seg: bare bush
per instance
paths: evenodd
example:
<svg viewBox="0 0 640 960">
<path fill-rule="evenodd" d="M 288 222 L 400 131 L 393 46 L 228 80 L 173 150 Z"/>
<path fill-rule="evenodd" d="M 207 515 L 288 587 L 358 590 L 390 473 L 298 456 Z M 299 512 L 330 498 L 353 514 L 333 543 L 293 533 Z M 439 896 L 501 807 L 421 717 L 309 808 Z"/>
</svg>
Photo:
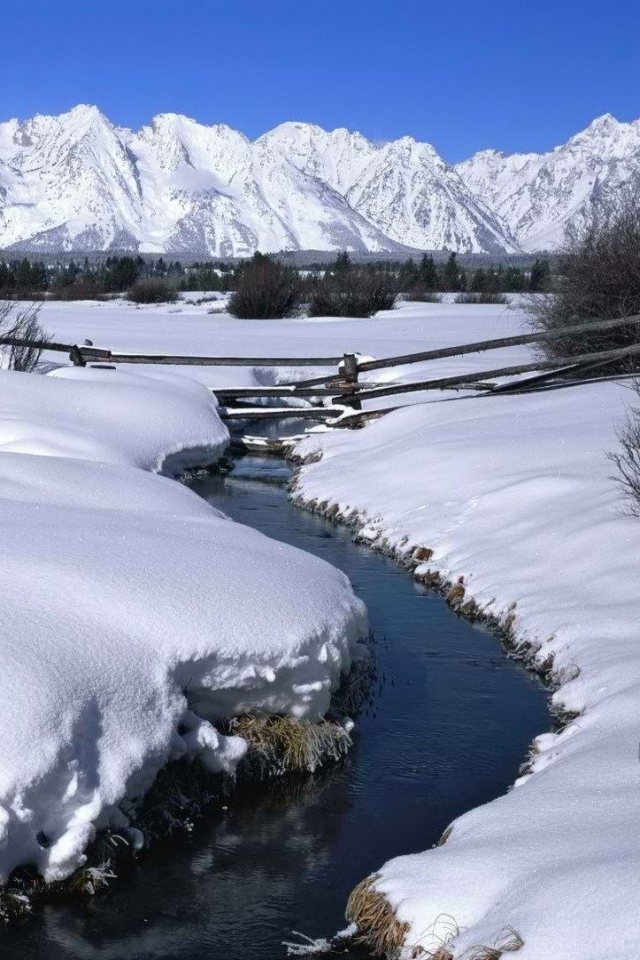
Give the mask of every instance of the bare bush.
<svg viewBox="0 0 640 960">
<path fill-rule="evenodd" d="M 35 372 L 43 351 L 52 339 L 50 335 L 46 334 L 39 322 L 39 305 L 34 303 L 26 307 L 17 307 L 16 303 L 3 301 L 0 305 L 0 338 L 21 340 L 26 342 L 9 344 L 4 347 L 3 351 L 6 358 L 5 368 L 22 372 Z"/>
<path fill-rule="evenodd" d="M 636 517 L 640 517 L 640 408 L 636 407 L 628 411 L 625 424 L 617 431 L 621 449 L 608 454 L 609 459 L 614 463 L 618 472 L 614 478 L 620 485 L 625 495 L 627 502 L 627 513 Z M 640 383 L 635 386 L 636 392 L 640 397 Z"/>
<path fill-rule="evenodd" d="M 435 291 L 421 288 L 417 286 L 401 296 L 402 300 L 411 302 L 432 303 L 438 303 L 442 302 L 442 295 Z"/>
<path fill-rule="evenodd" d="M 529 309 L 532 328 L 546 332 L 559 328 L 601 320 L 621 318 L 640 314 L 640 198 L 626 195 L 612 212 L 596 216 L 585 226 L 568 237 L 563 254 L 557 289 L 551 294 L 532 298 Z M 625 347 L 640 342 L 640 326 L 631 324 L 611 330 L 594 330 L 552 339 L 543 346 L 545 354 L 552 357 L 567 357 Z M 617 369 L 633 369 L 630 359 L 618 364 Z"/>
<path fill-rule="evenodd" d="M 317 283 L 310 296 L 309 316 L 340 316 L 358 318 L 370 317 L 379 311 L 393 309 L 398 295 L 396 279 L 388 273 L 366 267 L 352 268 L 334 274 L 327 274 L 323 280 Z"/>
<path fill-rule="evenodd" d="M 175 303 L 179 298 L 176 288 L 165 279 L 159 277 L 157 278 L 148 278 L 137 280 L 128 291 L 126 296 L 129 301 L 138 304 Z"/>
<path fill-rule="evenodd" d="M 100 286 L 92 279 L 81 279 L 71 284 L 59 284 L 52 286 L 47 295 L 47 299 L 66 302 L 98 299 L 101 294 Z"/>
<path fill-rule="evenodd" d="M 301 307 L 302 284 L 297 270 L 258 253 L 242 269 L 237 289 L 230 298 L 227 307 L 228 312 L 239 319 L 278 319 L 298 315 Z"/>
<path fill-rule="evenodd" d="M 457 304 L 509 304 L 509 299 L 505 294 L 500 292 L 485 291 L 483 292 L 460 292 L 455 296 L 454 301 Z"/>
</svg>

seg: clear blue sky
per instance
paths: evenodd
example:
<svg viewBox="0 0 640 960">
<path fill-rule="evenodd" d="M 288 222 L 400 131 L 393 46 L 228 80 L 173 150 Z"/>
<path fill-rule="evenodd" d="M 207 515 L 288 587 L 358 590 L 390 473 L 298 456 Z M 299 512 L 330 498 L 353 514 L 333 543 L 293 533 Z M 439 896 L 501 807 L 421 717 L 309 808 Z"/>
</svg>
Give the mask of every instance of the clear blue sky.
<svg viewBox="0 0 640 960">
<path fill-rule="evenodd" d="M 285 119 L 307 120 L 326 127 L 347 126 L 380 141 L 409 133 L 433 143 L 448 160 L 455 161 L 489 145 L 506 151 L 547 149 L 587 125 L 596 116 L 609 111 L 623 121 L 640 117 L 640 5 L 637 0 L 509 0 L 315 0 L 56 0 L 32 0 L 1 5 L 0 119 L 60 112 L 79 102 L 96 103 L 115 123 L 138 127 L 160 111 L 182 112 L 206 123 L 225 122 L 254 137 Z"/>
</svg>

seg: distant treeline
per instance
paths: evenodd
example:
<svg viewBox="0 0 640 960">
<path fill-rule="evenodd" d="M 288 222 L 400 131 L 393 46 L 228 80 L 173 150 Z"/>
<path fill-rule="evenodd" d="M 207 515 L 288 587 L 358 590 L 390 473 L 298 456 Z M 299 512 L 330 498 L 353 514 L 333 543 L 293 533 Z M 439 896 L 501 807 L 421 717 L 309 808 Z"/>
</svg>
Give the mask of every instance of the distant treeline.
<svg viewBox="0 0 640 960">
<path fill-rule="evenodd" d="M 447 260 L 437 263 L 431 255 L 424 255 L 420 261 L 409 259 L 402 264 L 382 264 L 377 266 L 397 274 L 399 291 L 403 293 L 442 292 L 491 294 L 527 292 L 546 292 L 551 286 L 551 267 L 547 258 L 538 258 L 528 270 L 520 266 L 502 265 L 480 267 L 472 269 L 461 266 L 455 253 L 451 253 Z"/>
<path fill-rule="evenodd" d="M 163 280 L 175 290 L 190 291 L 226 291 L 235 289 L 237 268 L 223 262 L 194 263 L 185 268 L 179 261 L 166 262 L 162 257 L 147 261 L 141 256 L 112 256 L 99 263 L 86 260 L 78 262 L 73 259 L 55 264 L 47 264 L 27 258 L 16 260 L 0 259 L 0 297 L 37 298 L 45 295 L 62 300 L 89 299 L 123 293 L 145 280 Z"/>
<path fill-rule="evenodd" d="M 65 300 L 90 299 L 125 293 L 144 281 L 158 281 L 175 291 L 231 292 L 237 290 L 246 261 L 231 265 L 222 261 L 195 262 L 186 266 L 177 260 L 168 262 L 162 257 L 155 259 L 127 255 L 109 257 L 101 262 L 68 260 L 46 265 L 42 262 L 25 257 L 13 260 L 0 257 L 0 298 L 16 297 L 24 299 L 48 297 Z M 530 268 L 501 264 L 470 269 L 461 266 L 454 252 L 445 261 L 437 262 L 427 254 L 419 260 L 409 259 L 403 263 L 382 260 L 367 264 L 367 269 L 393 278 L 398 293 L 417 297 L 442 292 L 492 294 L 547 291 L 551 284 L 551 268 L 546 258 L 537 258 Z M 327 271 L 343 271 L 352 267 L 348 252 L 338 254 L 334 266 Z M 300 270 L 303 276 L 323 276 L 325 268 Z"/>
</svg>

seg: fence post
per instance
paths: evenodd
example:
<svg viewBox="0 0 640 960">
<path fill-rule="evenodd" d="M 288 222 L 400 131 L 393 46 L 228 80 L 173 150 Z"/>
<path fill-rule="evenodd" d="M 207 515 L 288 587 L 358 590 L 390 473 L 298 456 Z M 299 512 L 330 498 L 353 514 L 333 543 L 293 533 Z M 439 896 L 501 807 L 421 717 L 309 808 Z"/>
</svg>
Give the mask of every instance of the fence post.
<svg viewBox="0 0 640 960">
<path fill-rule="evenodd" d="M 75 366 L 86 367 L 86 362 L 78 345 L 73 345 L 70 349 L 69 354 L 69 358 L 73 365 Z"/>
<path fill-rule="evenodd" d="M 343 403 L 355 410 L 362 410 L 361 401 L 357 398 L 355 386 L 358 382 L 358 362 L 355 354 L 350 354 L 344 353 L 342 364 L 345 384 L 343 389 L 342 400 Z"/>
</svg>

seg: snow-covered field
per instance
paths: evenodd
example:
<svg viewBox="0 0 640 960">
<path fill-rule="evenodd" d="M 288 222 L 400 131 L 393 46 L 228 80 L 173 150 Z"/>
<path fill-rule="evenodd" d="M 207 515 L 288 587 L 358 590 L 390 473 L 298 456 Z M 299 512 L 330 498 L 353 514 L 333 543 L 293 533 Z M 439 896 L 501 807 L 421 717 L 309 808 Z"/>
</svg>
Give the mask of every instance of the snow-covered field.
<svg viewBox="0 0 640 960">
<path fill-rule="evenodd" d="M 359 431 L 312 433 L 296 452 L 323 456 L 300 471 L 296 493 L 307 501 L 327 501 L 351 519 L 356 511 L 365 537 L 407 556 L 419 545 L 434 552 L 415 575 L 436 571 L 452 583 L 464 576 L 465 598 L 510 625 L 515 641 L 555 674 L 557 707 L 578 715 L 559 732 L 537 738 L 531 769 L 508 795 L 459 819 L 444 846 L 382 865 L 376 885 L 407 929 L 403 957 L 430 955 L 456 930 L 448 948 L 454 958 L 492 955 L 475 948 L 516 942 L 509 925 L 523 941 L 522 960 L 637 960 L 640 926 L 637 824 L 640 820 L 640 642 L 639 522 L 626 515 L 606 452 L 617 447 L 616 428 L 634 395 L 625 387 L 605 383 L 529 396 L 444 400 L 430 396 Z M 118 717 L 136 715 L 131 751 L 113 750 L 117 772 L 103 781 L 118 786 L 100 802 L 111 812 L 134 767 L 151 772 L 168 756 L 167 738 L 186 705 L 179 686 L 194 674 L 203 687 L 212 676 L 199 638 L 220 638 L 229 607 L 211 609 L 201 599 L 216 595 L 216 549 L 234 557 L 236 596 L 272 595 L 272 573 L 279 552 L 261 537 L 237 529 L 221 548 L 217 530 L 231 527 L 177 485 L 130 467 L 138 447 L 117 429 L 112 456 L 81 452 L 95 440 L 81 440 L 73 468 L 67 459 L 48 459 L 39 474 L 21 467 L 20 485 L 28 479 L 29 503 L 18 502 L 18 482 L 6 487 L 2 510 L 24 519 L 1 522 L 11 545 L 3 554 L 5 590 L 27 571 L 34 586 L 26 612 L 17 614 L 22 636 L 26 622 L 67 635 L 85 688 L 96 682 L 98 692 L 80 703 L 94 725 L 106 696 Z M 192 304 L 138 310 L 123 304 L 50 304 L 43 309 L 44 326 L 58 338 L 120 349 L 227 355 L 330 355 L 352 350 L 379 357 L 518 332 L 523 316 L 506 308 L 413 303 L 369 320 L 238 321 Z M 259 635 L 275 642 L 286 622 L 296 623 L 292 644 L 310 643 L 317 652 L 329 634 L 337 652 L 330 680 L 362 623 L 362 614 L 342 580 L 310 558 L 288 565 L 282 548 L 279 602 L 269 608 L 274 628 L 261 621 Z M 39 639 L 36 677 L 29 688 L 52 690 L 55 703 L 33 706 L 29 692 L 14 713 L 43 714 L 41 727 L 24 742 L 40 744 L 45 725 L 56 735 L 33 756 L 66 804 L 60 839 L 78 852 L 77 834 L 93 817 L 91 775 L 80 788 L 67 772 L 76 706 L 70 707 L 63 746 L 59 685 L 72 683 Z M 151 469 L 181 441 L 171 437 L 175 388 L 185 405 L 205 396 L 192 384 L 184 394 L 176 385 L 180 376 L 194 376 L 211 387 L 268 382 L 268 370 L 190 367 L 149 390 L 171 397 L 158 451 L 153 440 L 135 465 Z M 527 350 L 515 349 L 383 372 L 387 380 L 451 374 L 529 359 Z M 124 642 L 134 652 L 123 662 L 108 696 L 85 650 L 95 635 L 100 658 Z M 115 390 L 120 375 L 105 370 L 97 384 L 42 380 L 70 390 Z M 122 489 L 112 480 L 118 471 L 139 485 L 133 508 L 123 509 Z M 8 835 L 34 837 L 33 819 L 21 818 L 24 802 L 8 825 Z M 104 479 L 106 491 L 87 503 L 91 486 L 76 470 Z M 14 436 L 24 417 L 17 411 L 2 428 L 14 444 L 31 441 Z M 79 767 L 95 772 L 94 740 L 88 737 Z M 296 581 L 296 605 L 282 611 L 288 576 Z M 133 687 L 149 692 L 149 703 L 127 701 Z M 45 526 L 35 545 L 24 535 L 33 523 Z M 317 608 L 299 593 L 313 579 Z M 36 850 L 45 869 L 56 846 Z M 326 618 L 326 600 L 340 611 L 341 622 Z M 293 684 L 277 681 L 291 709 Z M 257 562 L 254 542 L 261 543 L 269 562 Z M 177 646 L 179 663 L 173 674 L 166 666 Z M 254 672 L 245 689 L 266 688 Z M 194 429 L 187 446 L 202 443 L 202 430 Z M 184 668 L 184 652 L 196 644 L 190 668 Z M 137 674 L 135 660 L 140 649 L 147 659 Z M 249 629 L 236 642 L 252 645 Z M 240 586 L 250 574 L 251 593 Z M 21 749 L 11 746 L 17 766 Z M 129 705 L 119 713 L 121 694 Z"/>
<path fill-rule="evenodd" d="M 229 440 L 212 395 L 198 383 L 163 370 L 150 377 L 138 372 L 65 369 L 48 376 L 0 371 L 0 580 L 2 689 L 0 712 L 0 881 L 18 864 L 35 864 L 47 880 L 63 879 L 82 863 L 83 851 L 100 826 L 128 830 L 121 801 L 142 795 L 168 759 L 199 756 L 210 770 L 231 772 L 246 750 L 244 739 L 219 733 L 214 723 L 248 711 L 282 712 L 315 719 L 327 711 L 331 692 L 350 663 L 355 643 L 366 633 L 366 614 L 343 575 L 320 560 L 228 520 L 186 488 L 168 478 L 186 466 L 215 461 Z"/>
<path fill-rule="evenodd" d="M 522 315 L 502 305 L 455 305 L 449 296 L 440 304 L 401 303 L 395 310 L 383 312 L 371 319 L 322 318 L 248 321 L 237 320 L 224 313 L 208 313 L 223 309 L 224 301 L 196 303 L 204 294 L 185 294 L 180 304 L 136 307 L 123 301 L 66 303 L 45 302 L 40 316 L 44 327 L 57 341 L 80 344 L 88 337 L 96 346 L 119 351 L 213 356 L 332 357 L 347 352 L 383 357 L 513 334 L 521 331 Z M 438 362 L 380 370 L 365 378 L 382 383 L 469 372 L 493 366 L 497 358 L 506 365 L 531 360 L 530 352 L 519 346 L 493 353 L 450 358 Z M 224 367 L 203 367 L 170 368 L 213 387 L 246 386 L 314 376 L 314 368 Z M 53 363 L 68 363 L 64 354 L 49 354 Z M 148 368 L 136 365 L 135 370 Z"/>
</svg>

